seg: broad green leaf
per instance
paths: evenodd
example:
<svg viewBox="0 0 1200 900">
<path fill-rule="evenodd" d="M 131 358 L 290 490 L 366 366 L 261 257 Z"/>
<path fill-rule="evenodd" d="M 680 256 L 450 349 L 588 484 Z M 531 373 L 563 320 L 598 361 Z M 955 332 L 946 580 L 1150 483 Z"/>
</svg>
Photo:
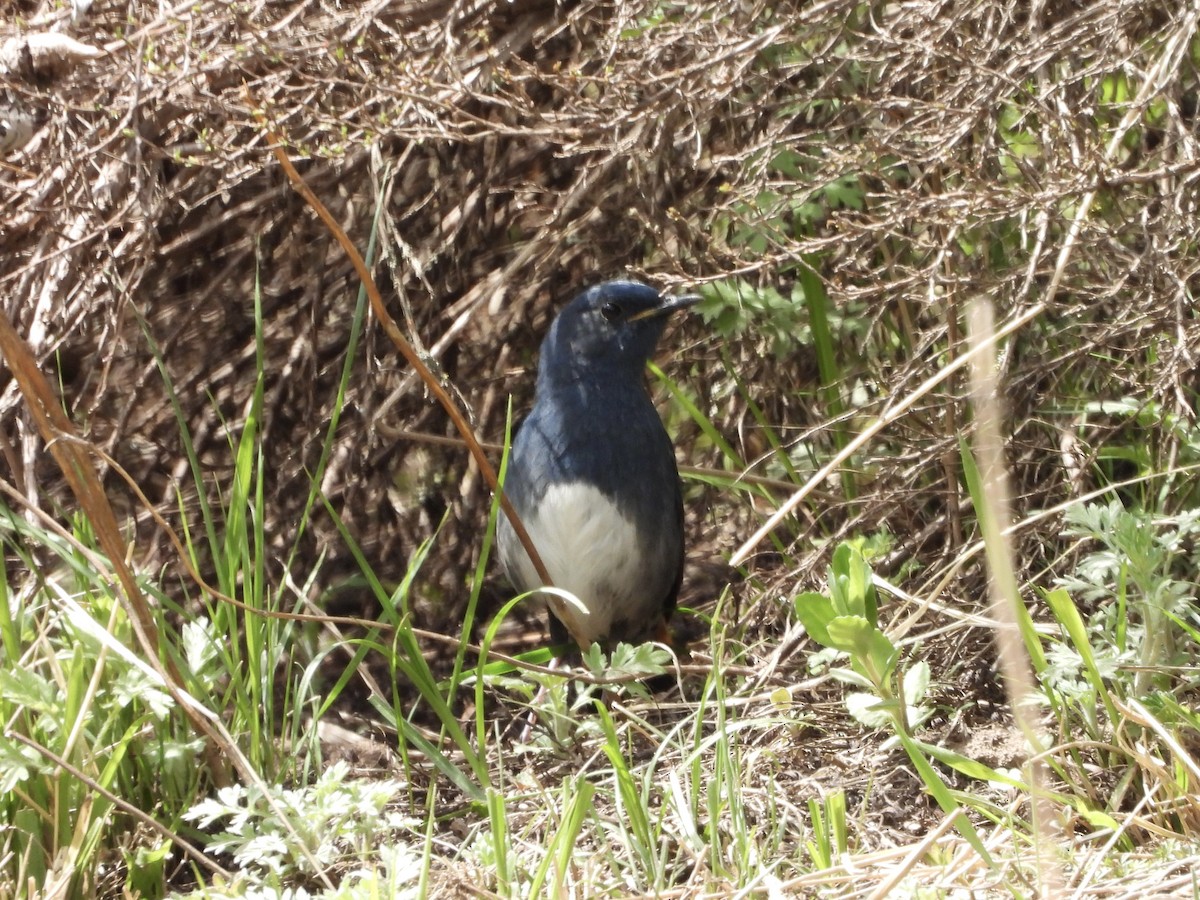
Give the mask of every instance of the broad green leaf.
<svg viewBox="0 0 1200 900">
<path fill-rule="evenodd" d="M 816 641 L 824 646 L 832 646 L 828 630 L 828 624 L 836 615 L 830 598 L 818 593 L 808 592 L 796 597 L 793 602 L 796 613 L 808 634 Z"/>
<path fill-rule="evenodd" d="M 903 694 L 905 702 L 911 706 L 918 706 L 925 699 L 931 676 L 930 668 L 927 662 L 922 660 L 916 662 L 905 672 L 903 680 Z"/>
<path fill-rule="evenodd" d="M 896 723 L 896 705 L 894 701 L 884 701 L 874 694 L 858 692 L 848 693 L 845 699 L 847 709 L 854 719 L 867 727 L 875 729 L 893 729 Z"/>
<path fill-rule="evenodd" d="M 888 637 L 864 618 L 859 616 L 838 616 L 829 622 L 828 629 L 832 646 L 850 655 L 852 665 L 861 672 L 871 678 L 876 685 L 882 685 L 890 675 L 898 655 L 895 647 Z"/>
</svg>

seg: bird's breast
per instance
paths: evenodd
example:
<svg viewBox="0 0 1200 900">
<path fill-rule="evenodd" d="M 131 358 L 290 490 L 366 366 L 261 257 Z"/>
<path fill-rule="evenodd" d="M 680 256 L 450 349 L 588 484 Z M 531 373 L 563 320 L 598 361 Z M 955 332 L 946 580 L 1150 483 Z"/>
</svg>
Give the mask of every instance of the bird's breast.
<svg viewBox="0 0 1200 900">
<path fill-rule="evenodd" d="M 555 586 L 577 597 L 586 611 L 557 597 L 547 597 L 552 609 L 572 634 L 590 641 L 609 639 L 614 622 L 647 622 L 647 629 L 662 618 L 662 598 L 669 585 L 661 584 L 663 565 L 647 566 L 647 560 L 659 561 L 663 553 L 660 534 L 643 535 L 608 496 L 589 483 L 563 482 L 550 485 L 534 509 L 529 510 L 524 522 Z M 526 589 L 542 584 L 524 550 L 519 545 L 507 549 Z"/>
</svg>

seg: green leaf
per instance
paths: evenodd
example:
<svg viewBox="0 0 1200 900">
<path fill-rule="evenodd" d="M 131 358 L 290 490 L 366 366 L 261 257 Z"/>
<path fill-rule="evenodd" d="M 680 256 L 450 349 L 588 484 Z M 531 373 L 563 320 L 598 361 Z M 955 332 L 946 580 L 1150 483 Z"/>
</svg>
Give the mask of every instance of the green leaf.
<svg viewBox="0 0 1200 900">
<path fill-rule="evenodd" d="M 813 592 L 807 592 L 796 597 L 793 602 L 796 613 L 808 634 L 821 645 L 828 647 L 833 646 L 828 631 L 828 623 L 836 616 L 832 602 L 827 596 Z"/>
<path fill-rule="evenodd" d="M 902 733 L 897 734 L 909 758 L 926 788 L 946 815 L 951 815 L 959 811 L 959 807 L 949 789 L 932 766 L 922 751 L 922 744 Z M 995 863 L 975 828 L 968 817 L 961 815 L 956 819 L 956 828 L 972 847 L 989 868 L 995 868 Z"/>
<path fill-rule="evenodd" d="M 1105 829 L 1118 834 L 1121 830 L 1120 823 L 1111 816 L 1102 811 L 1087 806 L 1082 798 L 1075 798 L 1073 804 L 1081 817 L 1096 829 Z"/>
<path fill-rule="evenodd" d="M 858 549 L 849 543 L 841 543 L 835 551 L 831 567 L 829 581 L 830 595 L 836 610 L 843 615 L 864 617 L 873 627 L 877 625 L 877 603 L 871 568 Z"/>
<path fill-rule="evenodd" d="M 907 705 L 915 707 L 919 706 L 926 696 L 931 676 L 930 668 L 927 662 L 922 660 L 916 662 L 905 672 L 903 680 L 903 696 Z"/>
<path fill-rule="evenodd" d="M 893 728 L 896 723 L 896 702 L 881 699 L 878 695 L 860 692 L 848 693 L 845 699 L 847 709 L 853 718 L 868 728 L 877 729 Z"/>
<path fill-rule="evenodd" d="M 848 668 L 841 667 L 829 669 L 828 675 L 840 683 L 847 684 L 868 691 L 874 692 L 876 688 L 875 684 L 869 679 L 858 672 Z"/>
<path fill-rule="evenodd" d="M 1096 655 L 1088 637 L 1086 625 L 1069 593 L 1062 587 L 1045 593 L 1045 599 L 1054 617 L 1067 634 L 1069 641 L 1083 662 L 1085 675 L 1095 695 L 1104 705 L 1111 721 L 1118 722 L 1122 717 L 1116 708 L 1098 665 Z"/>
<path fill-rule="evenodd" d="M 943 747 L 925 743 L 914 739 L 913 743 L 916 748 L 954 770 L 970 778 L 1015 788 L 1027 792 L 1031 789 L 1027 783 L 990 767 L 983 763 L 952 750 Z"/>
<path fill-rule="evenodd" d="M 883 686 L 894 665 L 898 654 L 895 647 L 888 637 L 865 618 L 858 616 L 839 616 L 829 621 L 828 628 L 832 646 L 849 654 L 854 667 L 871 679 L 877 688 Z"/>
</svg>

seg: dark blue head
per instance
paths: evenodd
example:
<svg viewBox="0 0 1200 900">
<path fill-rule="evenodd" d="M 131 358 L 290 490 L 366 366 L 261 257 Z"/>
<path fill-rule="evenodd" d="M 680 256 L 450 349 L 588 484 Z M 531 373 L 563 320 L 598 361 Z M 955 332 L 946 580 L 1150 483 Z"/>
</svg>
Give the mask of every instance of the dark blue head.
<svg viewBox="0 0 1200 900">
<path fill-rule="evenodd" d="M 671 312 L 694 304 L 700 299 L 693 295 L 675 297 L 663 294 L 647 285 L 630 281 L 611 281 L 592 287 L 575 297 L 558 315 L 542 344 L 538 379 L 539 387 L 544 383 L 575 382 L 585 377 L 628 377 L 639 378 L 655 348 Z"/>
</svg>

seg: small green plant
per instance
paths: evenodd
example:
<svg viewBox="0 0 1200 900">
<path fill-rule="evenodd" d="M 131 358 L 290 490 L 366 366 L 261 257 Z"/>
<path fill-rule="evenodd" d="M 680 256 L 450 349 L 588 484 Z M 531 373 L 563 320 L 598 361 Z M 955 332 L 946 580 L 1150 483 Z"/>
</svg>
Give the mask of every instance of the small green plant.
<svg viewBox="0 0 1200 900">
<path fill-rule="evenodd" d="M 877 596 L 870 567 L 862 553 L 849 543 L 844 543 L 835 550 L 828 581 L 828 595 L 805 593 L 794 599 L 795 610 L 810 636 L 820 644 L 845 656 L 849 665 L 830 670 L 835 678 L 862 689 L 847 695 L 847 708 L 858 721 L 870 728 L 894 728 L 898 733 L 911 734 L 933 711 L 923 704 L 931 675 L 928 664 L 919 659 L 901 673 L 899 650 L 878 624 Z"/>
<path fill-rule="evenodd" d="M 847 660 L 849 666 L 831 669 L 831 675 L 859 689 L 846 696 L 847 710 L 866 727 L 888 729 L 901 744 L 925 786 L 946 814 L 958 811 L 960 803 L 930 762 L 935 758 L 975 777 L 1002 777 L 997 773 L 984 774 L 975 762 L 918 741 L 913 732 L 933 711 L 925 703 L 930 677 L 929 665 L 921 659 L 901 670 L 901 651 L 878 624 L 878 602 L 873 573 L 862 552 L 852 543 L 843 543 L 835 550 L 829 573 L 827 595 L 811 592 L 800 595 L 794 601 L 795 611 L 812 639 Z M 983 859 L 991 864 L 991 858 L 975 828 L 966 817 L 956 819 L 957 829 Z"/>
<path fill-rule="evenodd" d="M 811 329 L 806 321 L 803 289 L 798 283 L 787 297 L 774 287 L 755 288 L 743 280 L 717 281 L 700 289 L 704 299 L 697 308 L 698 312 L 717 333 L 725 337 L 734 337 L 752 328 L 759 334 L 770 337 L 772 353 L 778 358 L 788 357 L 798 345 L 810 344 L 813 338 Z"/>
<path fill-rule="evenodd" d="M 1075 779 L 1094 805 L 1117 810 L 1131 791 L 1141 795 L 1153 781 L 1155 792 L 1167 797 L 1181 797 L 1182 783 L 1159 765 L 1143 766 L 1144 754 L 1129 754 L 1123 735 L 1137 735 L 1139 743 L 1156 742 L 1161 758 L 1177 760 L 1177 765 L 1193 767 L 1185 749 L 1193 745 L 1200 727 L 1189 700 L 1200 686 L 1196 668 L 1200 634 L 1197 624 L 1196 537 L 1200 529 L 1200 511 L 1192 510 L 1172 517 L 1127 509 L 1116 499 L 1107 504 L 1074 507 L 1066 514 L 1067 533 L 1090 543 L 1095 548 L 1081 557 L 1072 573 L 1059 579 L 1059 586 L 1044 596 L 1063 636 L 1049 647 L 1041 684 L 1051 705 L 1057 711 L 1061 733 L 1073 737 L 1070 755 L 1081 775 Z M 1114 790 L 1092 785 L 1086 773 L 1093 768 L 1074 744 L 1080 735 L 1088 737 L 1104 768 L 1125 767 L 1128 773 Z M 1168 817 L 1167 827 L 1180 827 L 1183 819 Z M 1092 609 L 1086 616 L 1080 611 L 1076 598 Z"/>
<path fill-rule="evenodd" d="M 1117 676 L 1123 667 L 1135 673 L 1132 680 L 1116 677 L 1116 685 L 1122 694 L 1144 697 L 1153 689 L 1171 688 L 1167 667 L 1194 667 L 1197 647 L 1191 636 L 1196 625 L 1189 621 L 1197 612 L 1195 579 L 1181 576 L 1195 572 L 1200 556 L 1193 548 L 1200 530 L 1200 509 L 1173 516 L 1155 516 L 1147 512 L 1127 510 L 1117 499 L 1104 506 L 1091 504 L 1073 507 L 1066 513 L 1067 535 L 1099 543 L 1099 548 L 1083 556 L 1070 576 L 1060 579 L 1061 586 L 1073 594 L 1098 606 L 1096 613 L 1088 618 L 1088 631 L 1097 649 L 1097 665 L 1110 676 Z M 1065 686 L 1064 678 L 1076 667 L 1060 655 L 1051 677 L 1054 685 Z"/>
<path fill-rule="evenodd" d="M 411 838 L 417 823 L 406 816 L 388 810 L 389 803 L 403 791 L 399 781 L 352 780 L 344 762 L 330 766 L 313 784 L 295 789 L 236 785 L 225 788 L 185 813 L 184 818 L 207 831 L 219 829 L 207 844 L 209 850 L 229 855 L 239 865 L 238 885 L 215 884 L 211 889 L 187 896 L 211 898 L 243 895 L 252 890 L 262 896 L 283 896 L 285 884 L 303 883 L 334 870 L 354 873 L 341 881 L 343 891 L 358 885 L 357 896 L 371 896 L 367 887 L 384 881 L 399 889 L 413 888 L 421 872 L 421 854 L 407 845 L 402 838 Z M 380 844 L 391 849 L 380 855 Z"/>
<path fill-rule="evenodd" d="M 97 787 L 137 809 L 157 810 L 161 820 L 172 826 L 206 780 L 193 762 L 203 745 L 167 691 L 160 676 L 133 651 L 132 628 L 85 522 L 77 521 L 74 533 L 44 531 L 0 505 L 0 573 L 0 723 L 0 822 L 14 827 L 0 827 L 0 896 L 7 885 L 46 884 L 60 878 L 68 894 L 85 896 L 95 889 L 88 875 L 112 848 L 114 821 L 126 830 L 129 820 Z M 187 629 L 192 682 L 212 686 L 218 677 L 209 657 L 196 647 L 197 627 Z"/>
<path fill-rule="evenodd" d="M 843 854 L 847 852 L 849 847 L 846 814 L 846 800 L 844 791 L 839 790 L 825 797 L 808 799 L 808 808 L 812 825 L 812 838 L 804 844 L 815 869 L 828 869 L 834 866 Z"/>
</svg>

